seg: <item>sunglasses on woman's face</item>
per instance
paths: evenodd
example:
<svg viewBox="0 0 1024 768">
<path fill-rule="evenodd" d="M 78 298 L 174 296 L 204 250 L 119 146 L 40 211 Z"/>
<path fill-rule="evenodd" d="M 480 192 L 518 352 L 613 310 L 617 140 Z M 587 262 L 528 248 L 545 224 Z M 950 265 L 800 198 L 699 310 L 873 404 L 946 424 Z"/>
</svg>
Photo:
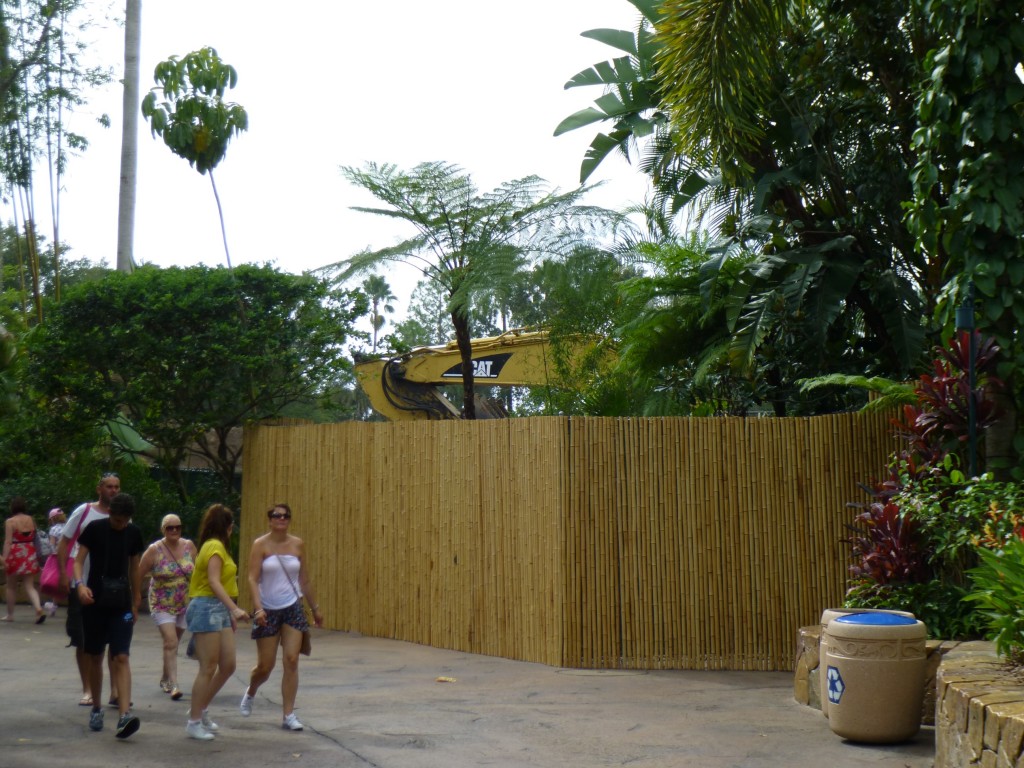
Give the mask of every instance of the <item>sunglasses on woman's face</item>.
<svg viewBox="0 0 1024 768">
<path fill-rule="evenodd" d="M 182 527 L 181 525 L 169 525 L 165 527 L 164 531 L 172 532 L 177 531 L 181 531 Z"/>
<path fill-rule="evenodd" d="M 289 520 L 291 519 L 291 515 L 287 513 L 272 513 L 270 516 L 271 519 L 278 519 Z"/>
</svg>

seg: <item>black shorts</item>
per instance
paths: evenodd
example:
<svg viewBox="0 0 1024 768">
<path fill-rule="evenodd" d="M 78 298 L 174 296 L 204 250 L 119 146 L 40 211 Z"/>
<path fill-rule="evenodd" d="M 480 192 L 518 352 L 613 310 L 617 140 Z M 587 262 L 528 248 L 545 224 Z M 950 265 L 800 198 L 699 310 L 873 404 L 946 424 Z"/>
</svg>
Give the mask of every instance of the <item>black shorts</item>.
<svg viewBox="0 0 1024 768">
<path fill-rule="evenodd" d="M 134 618 L 131 610 L 100 608 L 94 605 L 82 606 L 83 650 L 89 655 L 102 655 L 109 645 L 109 656 L 128 655 L 133 634 Z"/>
<path fill-rule="evenodd" d="M 71 589 L 68 595 L 68 600 L 66 620 L 65 625 L 66 633 L 69 638 L 69 647 L 84 648 L 83 632 L 81 611 L 82 607 L 77 596 L 77 590 Z"/>
<path fill-rule="evenodd" d="M 300 602 L 298 601 L 283 609 L 271 609 L 265 611 L 266 623 L 264 627 L 254 622 L 251 631 L 251 639 L 257 639 L 275 636 L 280 632 L 282 625 L 288 625 L 301 632 L 308 631 L 309 627 L 307 618 Z"/>
</svg>

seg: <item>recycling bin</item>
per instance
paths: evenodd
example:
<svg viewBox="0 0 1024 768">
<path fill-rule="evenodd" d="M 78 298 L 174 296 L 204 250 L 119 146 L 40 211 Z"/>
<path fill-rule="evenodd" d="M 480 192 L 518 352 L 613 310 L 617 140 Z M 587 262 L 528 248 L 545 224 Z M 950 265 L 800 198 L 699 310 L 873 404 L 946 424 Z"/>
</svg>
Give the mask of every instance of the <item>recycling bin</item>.
<svg viewBox="0 0 1024 768">
<path fill-rule="evenodd" d="M 877 612 L 863 612 L 838 616 L 828 623 L 824 658 L 826 685 L 822 692 L 823 701 L 827 697 L 829 722 L 834 733 L 852 741 L 880 744 L 896 743 L 912 739 L 920 729 L 926 670 L 926 627 L 921 621 L 905 615 Z"/>
<path fill-rule="evenodd" d="M 820 701 L 822 714 L 828 718 L 828 705 L 827 688 L 825 654 L 827 629 L 829 621 L 840 616 L 856 613 L 874 612 L 879 613 L 890 613 L 911 618 L 916 618 L 913 614 L 905 611 L 863 608 L 828 608 L 823 611 L 820 618 L 819 649 L 819 661 L 818 666 Z"/>
</svg>

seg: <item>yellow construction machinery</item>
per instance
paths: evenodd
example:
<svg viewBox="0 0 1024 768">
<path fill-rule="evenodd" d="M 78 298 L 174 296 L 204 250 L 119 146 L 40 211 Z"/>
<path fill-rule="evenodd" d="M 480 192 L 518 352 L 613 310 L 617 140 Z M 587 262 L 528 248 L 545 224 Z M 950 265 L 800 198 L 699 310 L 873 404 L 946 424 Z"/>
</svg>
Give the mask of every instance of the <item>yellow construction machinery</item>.
<svg viewBox="0 0 1024 768">
<path fill-rule="evenodd" d="M 461 355 L 455 341 L 445 345 L 418 348 L 396 357 L 357 360 L 355 366 L 356 377 L 374 409 L 389 420 L 461 419 L 461 412 L 438 387 L 462 383 Z M 517 329 L 492 337 L 472 340 L 472 360 L 475 386 L 560 386 L 547 331 Z M 501 402 L 477 397 L 475 403 L 477 418 L 502 418 L 508 415 Z M 582 342 L 568 347 L 582 353 L 593 346 L 593 342 Z"/>
</svg>

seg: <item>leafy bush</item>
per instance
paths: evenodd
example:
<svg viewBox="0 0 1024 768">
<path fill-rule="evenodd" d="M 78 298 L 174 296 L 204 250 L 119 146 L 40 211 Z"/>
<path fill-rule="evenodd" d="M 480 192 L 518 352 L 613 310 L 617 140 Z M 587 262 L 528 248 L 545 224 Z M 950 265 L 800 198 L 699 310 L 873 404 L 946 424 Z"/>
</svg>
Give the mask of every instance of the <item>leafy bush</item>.
<svg viewBox="0 0 1024 768">
<path fill-rule="evenodd" d="M 895 608 L 910 611 L 927 624 L 931 636 L 958 638 L 978 636 L 984 627 L 973 605 L 964 599 L 971 587 L 967 574 L 978 562 L 977 546 L 984 538 L 1006 537 L 1006 530 L 1021 527 L 1014 517 L 993 517 L 992 511 L 1018 507 L 1022 489 L 994 481 L 989 475 L 968 479 L 960 469 L 968 433 L 967 413 L 973 398 L 978 429 L 991 424 L 998 417 L 986 392 L 1000 389 L 1003 385 L 991 375 L 998 349 L 990 340 L 976 339 L 978 379 L 972 391 L 967 377 L 969 337 L 964 334 L 936 353 L 931 372 L 921 376 L 914 389 L 917 404 L 903 406 L 900 420 L 893 420 L 906 447 L 893 457 L 888 477 L 867 489 L 872 499 L 856 517 L 849 540 L 854 561 L 849 570 L 852 578 L 844 604 L 848 607 Z"/>
<path fill-rule="evenodd" d="M 853 577 L 844 604 L 848 607 L 871 608 L 895 608 L 912 612 L 927 625 L 932 636 L 950 639 L 980 637 L 985 629 L 975 605 L 964 600 L 973 587 L 968 573 L 978 564 L 979 548 L 1001 548 L 1007 541 L 1016 540 L 1024 522 L 1024 485 L 996 481 L 989 475 L 968 479 L 955 470 L 941 469 L 909 484 L 884 503 L 876 502 L 857 518 L 864 532 L 851 538 L 855 560 L 849 571 Z"/>
<path fill-rule="evenodd" d="M 845 607 L 869 608 L 908 611 L 924 623 L 932 637 L 949 639 L 979 637 L 983 630 L 983 625 L 980 615 L 965 603 L 967 592 L 964 588 L 935 581 L 912 583 L 897 583 L 882 585 L 867 578 L 853 581 L 847 593 Z"/>
<path fill-rule="evenodd" d="M 1024 663 L 1024 542 L 1017 537 L 1005 542 L 1001 550 L 992 550 L 981 547 L 977 550 L 982 564 L 969 572 L 976 589 L 965 597 L 980 606 L 987 636 L 994 640 L 997 651 L 1015 663 Z"/>
<path fill-rule="evenodd" d="M 853 527 L 854 533 L 849 539 L 855 563 L 850 567 L 850 574 L 856 579 L 865 579 L 880 585 L 921 581 L 927 575 L 927 566 L 913 519 L 902 514 L 898 504 L 891 500 L 872 502 L 855 520 L 861 527 Z"/>
</svg>

